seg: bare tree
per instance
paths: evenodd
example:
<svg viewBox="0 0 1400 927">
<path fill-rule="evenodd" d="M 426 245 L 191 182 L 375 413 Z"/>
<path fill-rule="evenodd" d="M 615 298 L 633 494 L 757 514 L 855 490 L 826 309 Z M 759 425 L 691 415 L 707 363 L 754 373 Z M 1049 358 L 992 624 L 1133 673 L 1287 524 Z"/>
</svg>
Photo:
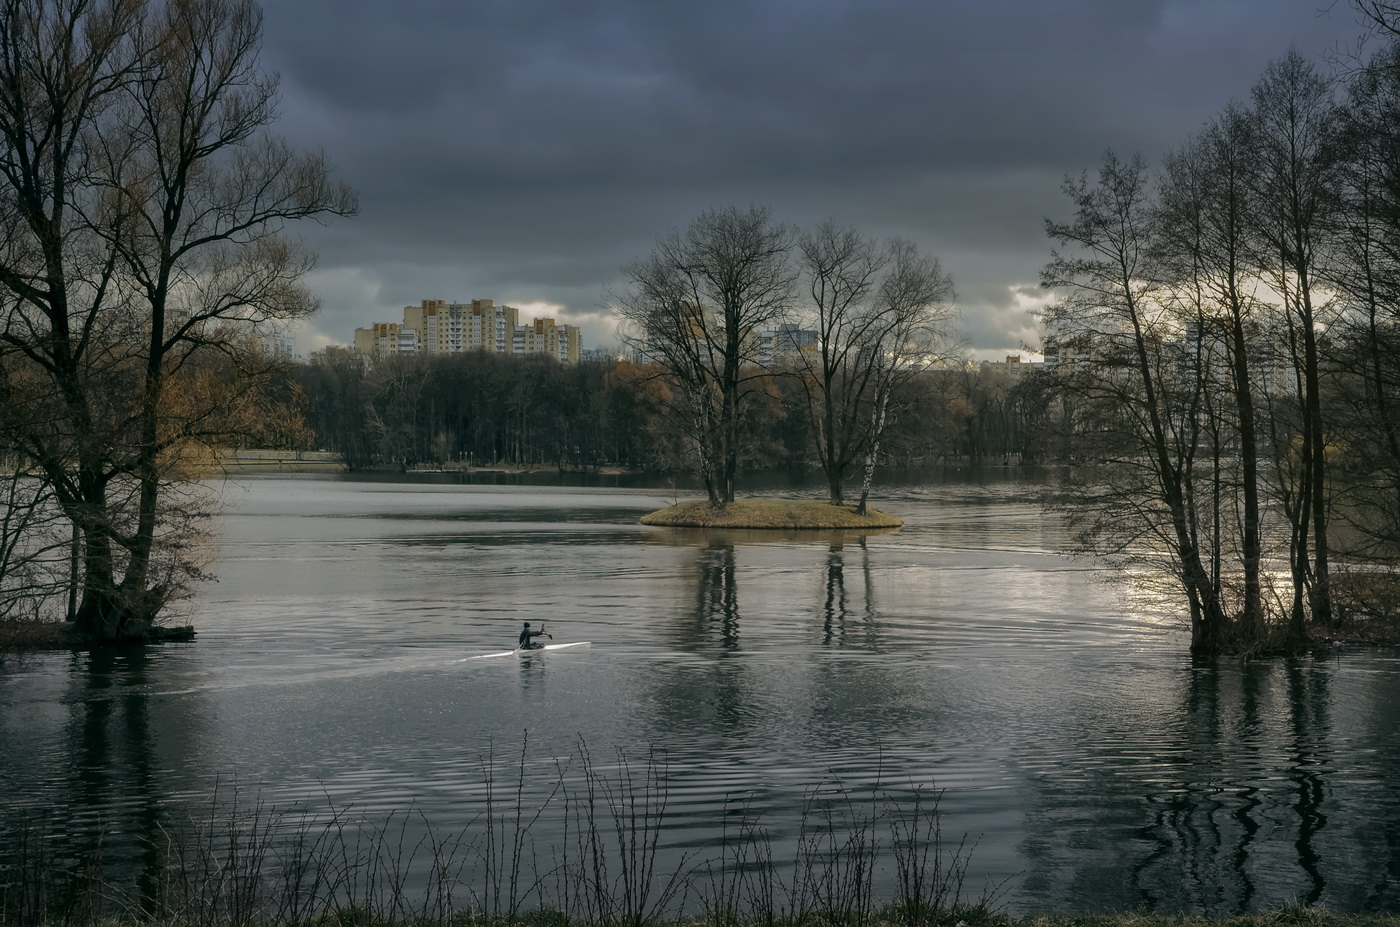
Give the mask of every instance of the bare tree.
<svg viewBox="0 0 1400 927">
<path fill-rule="evenodd" d="M 280 234 L 286 221 L 355 212 L 349 188 L 331 181 L 322 155 L 296 153 L 265 131 L 275 114 L 276 80 L 258 67 L 262 13 L 251 0 L 0 0 L 0 298 L 5 299 L 3 341 L 25 366 L 27 421 L 48 423 L 46 428 L 24 428 L 11 438 L 39 467 L 80 537 L 84 594 L 76 616 L 81 630 L 96 638 L 140 637 L 189 571 L 177 464 L 188 444 L 216 437 L 225 396 L 200 397 L 197 359 L 210 351 L 250 359 L 249 374 L 263 364 L 243 348 L 262 325 L 310 313 L 315 303 L 298 282 L 311 260 Z"/>
<path fill-rule="evenodd" d="M 1256 640 L 1263 630 L 1261 507 L 1256 393 L 1260 377 L 1256 365 L 1263 353 L 1253 337 L 1264 309 L 1256 295 L 1255 245 L 1248 219 L 1254 208 L 1248 181 L 1253 157 L 1252 124 L 1247 111 L 1231 105 L 1193 141 L 1167 159 L 1158 213 L 1157 266 L 1183 305 L 1194 340 L 1194 358 L 1212 362 L 1201 367 L 1200 397 L 1209 417 L 1213 471 L 1209 483 L 1212 519 L 1212 573 L 1218 586 L 1226 581 L 1221 572 L 1232 572 L 1225 548 L 1237 544 L 1242 581 L 1238 607 L 1239 635 Z M 1214 376 L 1212 350 L 1229 374 L 1221 379 Z M 1231 515 L 1238 508 L 1238 525 Z"/>
<path fill-rule="evenodd" d="M 1290 358 L 1297 376 L 1297 462 L 1277 456 L 1294 454 L 1291 429 L 1279 416 L 1273 419 L 1279 489 L 1292 524 L 1293 630 L 1301 638 L 1309 609 L 1313 620 L 1326 624 L 1332 620 L 1330 584 L 1329 508 L 1319 335 L 1333 307 L 1322 283 L 1328 224 L 1337 199 L 1339 162 L 1335 143 L 1338 112 L 1331 83 L 1295 50 L 1270 65 L 1252 91 L 1254 228 L 1263 243 L 1258 268 L 1282 302 Z"/>
<path fill-rule="evenodd" d="M 668 381 L 671 412 L 688 438 L 711 503 L 716 508 L 733 501 L 740 454 L 743 421 L 749 405 L 759 396 L 766 371 L 757 366 L 760 333 L 788 317 L 796 279 L 790 261 L 792 232 L 773 221 L 767 207 L 751 207 L 745 210 L 732 207 L 702 213 L 685 232 L 677 231 L 659 241 L 651 255 L 626 268 L 631 287 L 614 301 L 622 336 L 641 356 L 660 365 Z"/>
<path fill-rule="evenodd" d="M 1347 450 L 1347 490 L 1351 497 L 1341 512 L 1367 542 L 1350 553 L 1392 563 L 1400 554 L 1400 368 L 1396 365 L 1400 344 L 1400 43 L 1393 43 L 1373 58 L 1370 66 L 1353 74 L 1343 115 L 1340 137 L 1343 156 L 1338 214 L 1333 226 L 1339 240 L 1336 259 L 1327 267 L 1329 284 L 1342 294 L 1341 324 L 1335 329 L 1337 412 L 1332 421 L 1343 431 L 1340 442 Z"/>
<path fill-rule="evenodd" d="M 321 447 L 338 453 L 349 469 L 358 470 L 371 466 L 376 460 L 373 437 L 368 426 L 370 419 L 366 412 L 373 393 L 371 357 L 344 347 L 332 346 L 313 354 L 308 363 L 297 370 L 308 399 L 308 417 Z"/>
<path fill-rule="evenodd" d="M 1352 0 L 1352 6 L 1360 13 L 1367 24 L 1378 33 L 1400 38 L 1400 4 L 1391 0 Z M 1386 67 L 1395 68 L 1397 64 L 1393 61 L 1383 63 Z"/>
<path fill-rule="evenodd" d="M 1223 645 L 1228 622 L 1217 586 L 1203 558 L 1198 514 L 1193 499 L 1193 477 L 1202 428 L 1200 360 L 1185 358 L 1190 372 L 1183 378 L 1180 345 L 1183 319 L 1153 262 L 1157 220 L 1147 168 L 1140 158 L 1124 162 L 1110 152 L 1102 163 L 1096 184 L 1086 178 L 1066 181 L 1065 192 L 1075 206 L 1075 217 L 1068 223 L 1046 222 L 1047 232 L 1064 251 L 1056 250 L 1041 277 L 1045 286 L 1055 289 L 1060 300 L 1045 312 L 1046 325 L 1064 341 L 1076 343 L 1087 357 L 1066 373 L 1061 388 L 1074 395 L 1095 435 L 1079 435 L 1076 444 L 1096 465 L 1088 480 L 1075 486 L 1073 519 L 1085 548 L 1111 558 L 1150 559 L 1159 555 L 1185 595 L 1190 609 L 1193 651 L 1213 652 Z"/>
<path fill-rule="evenodd" d="M 919 254 L 912 243 L 897 239 L 888 245 L 889 265 L 876 294 L 869 325 L 859 326 L 854 340 L 855 382 L 862 382 L 867 423 L 863 445 L 865 460 L 858 514 L 865 514 L 874 471 L 890 419 L 891 405 L 906 383 L 951 352 L 950 327 L 954 311 L 952 282 L 936 258 Z"/>
<path fill-rule="evenodd" d="M 379 460 L 404 471 L 419 462 L 423 455 L 417 418 L 422 414 L 425 389 L 428 382 L 432 357 L 428 355 L 392 355 L 375 360 L 368 381 L 368 398 L 358 413 L 377 447 Z"/>
<path fill-rule="evenodd" d="M 890 258 L 876 243 L 850 227 L 839 227 L 829 220 L 799 239 L 803 273 L 810 302 L 804 309 L 804 323 L 814 325 L 817 340 L 810 350 L 800 350 L 783 359 L 797 369 L 812 418 L 817 457 L 827 480 L 830 504 L 844 504 L 844 484 L 850 469 L 869 442 L 868 425 L 871 419 L 863 411 L 872 389 L 876 367 L 873 355 L 859 356 L 867 330 L 882 323 L 873 305 L 880 273 Z"/>
<path fill-rule="evenodd" d="M 65 534 L 66 521 L 57 507 L 47 486 L 17 455 L 0 455 L 5 468 L 0 477 L 0 622 L 35 620 L 41 616 L 44 603 L 60 597 L 70 586 L 70 537 Z"/>
</svg>

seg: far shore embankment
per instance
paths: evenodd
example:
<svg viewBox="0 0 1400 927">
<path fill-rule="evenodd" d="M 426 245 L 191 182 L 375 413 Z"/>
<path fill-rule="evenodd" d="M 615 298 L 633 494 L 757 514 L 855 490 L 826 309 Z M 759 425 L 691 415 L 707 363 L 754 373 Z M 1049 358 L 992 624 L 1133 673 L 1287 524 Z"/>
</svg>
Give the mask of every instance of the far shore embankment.
<svg viewBox="0 0 1400 927">
<path fill-rule="evenodd" d="M 327 451 L 260 449 L 227 449 L 219 453 L 218 464 L 225 473 L 343 473 L 352 472 L 339 453 Z M 578 470 L 562 469 L 556 466 L 500 464 L 480 465 L 446 462 L 408 466 L 384 465 L 353 471 L 374 474 L 392 473 L 415 474 L 450 473 L 528 475 L 582 473 L 605 476 L 621 476 L 640 472 L 616 466 L 592 467 Z"/>
<path fill-rule="evenodd" d="M 225 473 L 292 472 L 344 472 L 348 469 L 339 453 L 324 451 L 262 449 L 226 449 L 219 454 L 219 465 Z"/>
</svg>

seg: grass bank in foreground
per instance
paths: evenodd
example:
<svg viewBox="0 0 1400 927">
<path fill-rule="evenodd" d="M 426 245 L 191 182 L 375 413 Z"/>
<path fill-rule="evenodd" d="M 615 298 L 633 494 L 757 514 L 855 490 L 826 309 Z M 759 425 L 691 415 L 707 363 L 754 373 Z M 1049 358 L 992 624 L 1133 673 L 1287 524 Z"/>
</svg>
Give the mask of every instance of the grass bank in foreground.
<svg viewBox="0 0 1400 927">
<path fill-rule="evenodd" d="M 736 921 L 714 916 L 646 921 L 582 921 L 557 911 L 540 911 L 518 917 L 494 917 L 475 912 L 459 912 L 446 916 L 387 918 L 362 908 L 329 911 L 306 919 L 245 921 L 203 913 L 187 919 L 139 919 L 119 918 L 92 922 L 90 927 L 243 927 L 250 923 L 263 927 L 1398 927 L 1400 915 L 1378 912 L 1339 915 L 1323 909 L 1297 906 L 1260 914 L 1225 917 L 1143 914 L 1051 915 L 1037 914 L 1018 917 L 996 914 L 977 907 L 946 910 L 924 916 L 898 910 L 872 912 L 860 917 L 831 917 L 825 914 L 769 920 Z M 33 927 L 67 927 L 69 920 L 31 922 Z"/>
<path fill-rule="evenodd" d="M 823 501 L 796 500 L 747 499 L 734 501 L 716 510 L 705 500 L 680 503 L 641 517 L 641 523 L 656 526 L 700 528 L 773 529 L 862 529 L 903 527 L 902 518 L 871 508 L 866 516 L 857 514 L 855 503 L 835 506 Z"/>
<path fill-rule="evenodd" d="M 1372 912 L 1353 914 L 1338 914 L 1316 907 L 1288 906 L 1267 913 L 1229 917 L 1209 917 L 1201 915 L 1162 915 L 1137 913 L 1075 916 L 1045 915 L 1030 915 L 1018 918 L 988 915 L 984 921 L 967 920 L 968 927 L 1396 927 L 1400 922 L 1400 917 L 1392 913 Z"/>
<path fill-rule="evenodd" d="M 188 819 L 169 819 L 132 843 L 74 831 L 43 812 L 18 821 L 0 819 L 0 925 L 22 927 L 671 927 L 1400 927 L 1392 913 L 1335 914 L 1320 908 L 1285 905 L 1265 914 L 1230 917 L 1146 915 L 1008 915 L 1002 907 L 1007 882 L 967 886 L 975 840 L 944 833 L 937 787 L 857 788 L 833 776 L 808 788 L 795 835 L 777 841 L 743 795 L 725 803 L 722 830 L 708 846 L 672 846 L 668 835 L 669 771 L 655 751 L 634 762 L 621 751 L 600 766 L 581 742 L 570 758 L 556 758 L 557 780 L 535 780 L 528 743 L 522 742 L 516 766 L 488 745 L 475 775 L 463 770 L 479 801 L 463 807 L 463 828 L 435 828 L 418 810 L 400 810 L 382 818 L 350 808 L 272 808 L 256 796 L 218 796 Z M 1071 909 L 1078 901 L 1068 889 L 1058 902 Z"/>
</svg>

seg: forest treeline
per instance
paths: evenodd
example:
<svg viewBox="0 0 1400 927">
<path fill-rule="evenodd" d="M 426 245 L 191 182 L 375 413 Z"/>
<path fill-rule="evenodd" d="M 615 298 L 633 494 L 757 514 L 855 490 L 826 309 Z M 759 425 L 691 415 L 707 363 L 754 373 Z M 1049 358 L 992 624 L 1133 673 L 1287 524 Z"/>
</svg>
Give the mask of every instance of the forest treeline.
<svg viewBox="0 0 1400 927">
<path fill-rule="evenodd" d="M 466 466 L 550 468 L 575 472 L 611 467 L 663 473 L 693 470 L 683 431 L 667 413 L 667 385 L 658 366 L 622 360 L 562 364 L 546 356 L 522 357 L 479 352 L 371 357 L 333 346 L 288 371 L 303 398 L 305 432 L 283 432 L 291 442 L 339 453 L 351 469 L 398 469 Z M 881 462 L 893 466 L 923 466 L 954 459 L 998 463 L 1039 461 L 1051 442 L 1043 427 L 1048 420 L 1040 390 L 1015 387 L 1002 367 L 961 366 L 926 371 L 907 384 L 893 406 L 894 426 Z M 746 418 L 740 457 L 743 471 L 816 467 L 814 427 L 798 373 L 778 367 L 762 377 L 762 403 Z"/>
</svg>

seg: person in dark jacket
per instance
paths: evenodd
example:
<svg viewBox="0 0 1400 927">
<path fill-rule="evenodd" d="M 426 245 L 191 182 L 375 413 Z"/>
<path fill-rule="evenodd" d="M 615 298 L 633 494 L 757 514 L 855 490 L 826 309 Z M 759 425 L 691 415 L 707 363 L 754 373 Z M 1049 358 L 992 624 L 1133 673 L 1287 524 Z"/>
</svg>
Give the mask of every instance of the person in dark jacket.
<svg viewBox="0 0 1400 927">
<path fill-rule="evenodd" d="M 524 625 L 519 637 L 518 644 L 518 649 L 538 649 L 542 647 L 542 644 L 533 643 L 533 638 L 540 636 L 548 636 L 552 641 L 552 635 L 547 634 L 543 629 L 543 624 L 540 630 L 536 631 L 531 630 L 530 622 L 526 621 Z"/>
</svg>

